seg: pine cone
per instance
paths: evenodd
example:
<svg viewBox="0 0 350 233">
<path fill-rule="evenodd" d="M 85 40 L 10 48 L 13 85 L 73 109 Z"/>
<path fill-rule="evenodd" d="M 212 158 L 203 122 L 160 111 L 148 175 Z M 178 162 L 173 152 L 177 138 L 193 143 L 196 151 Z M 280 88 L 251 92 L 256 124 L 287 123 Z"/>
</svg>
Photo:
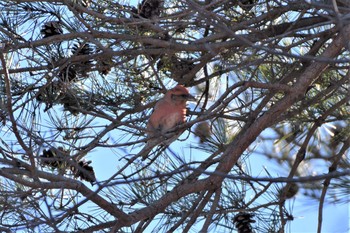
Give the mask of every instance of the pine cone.
<svg viewBox="0 0 350 233">
<path fill-rule="evenodd" d="M 50 167 L 55 169 L 56 168 L 64 168 L 66 163 L 65 163 L 67 159 L 68 153 L 68 151 L 63 149 L 62 147 L 58 147 L 57 149 L 53 148 L 50 148 L 50 149 L 46 151 L 44 148 L 43 153 L 44 154 L 40 156 L 42 163 L 42 164 Z"/>
<path fill-rule="evenodd" d="M 210 136 L 212 132 L 209 124 L 207 121 L 205 121 L 197 124 L 196 128 L 194 130 L 194 134 L 200 139 L 200 143 L 204 143 Z"/>
<path fill-rule="evenodd" d="M 172 67 L 171 68 L 171 76 L 175 81 L 180 82 L 183 76 L 191 71 L 195 66 L 195 65 L 192 60 L 188 59 L 179 59 L 181 58 L 172 57 L 171 60 Z"/>
<path fill-rule="evenodd" d="M 157 69 L 160 71 L 165 72 L 163 73 L 170 72 L 171 74 L 171 78 L 180 83 L 183 76 L 191 71 L 195 66 L 193 60 L 189 59 L 184 59 L 178 58 L 175 56 L 170 57 L 164 56 L 157 63 Z"/>
<path fill-rule="evenodd" d="M 87 43 L 83 44 L 79 43 L 73 45 L 72 52 L 75 55 L 89 55 L 93 54 L 94 50 L 91 45 Z M 90 65 L 92 62 L 91 58 L 90 60 L 84 61 L 83 60 L 82 65 Z"/>
<path fill-rule="evenodd" d="M 82 180 L 88 181 L 89 182 L 93 185 L 96 181 L 96 179 L 94 171 L 92 166 L 90 166 L 88 165 L 92 162 L 83 160 L 81 161 L 79 161 L 77 165 L 71 167 L 71 171 L 73 172 L 75 178 L 79 178 Z"/>
<path fill-rule="evenodd" d="M 46 38 L 51 36 L 63 34 L 63 31 L 61 25 L 59 21 L 52 21 L 45 23 L 41 30 L 41 34 L 43 34 L 43 38 Z"/>
<path fill-rule="evenodd" d="M 78 74 L 83 77 L 87 76 L 87 74 L 91 69 L 91 64 L 93 60 L 91 59 L 87 60 L 83 60 L 85 61 L 78 62 L 72 65 L 71 68 Z M 78 56 L 81 55 L 90 55 L 94 53 L 94 51 L 93 47 L 89 44 L 87 43 L 83 44 L 79 42 L 79 43 L 73 45 L 72 52 L 73 54 Z"/>
<path fill-rule="evenodd" d="M 238 231 L 238 233 L 253 233 L 252 226 L 251 228 L 251 223 L 255 223 L 257 221 L 250 219 L 255 216 L 254 215 L 249 213 L 244 213 L 244 212 L 236 215 L 233 219 L 233 221 Z"/>
<path fill-rule="evenodd" d="M 158 18 L 160 15 L 161 10 L 163 3 L 163 1 L 161 0 L 143 0 L 141 4 L 139 4 L 138 9 L 138 13 L 141 17 L 149 19 L 156 18 Z"/>
</svg>

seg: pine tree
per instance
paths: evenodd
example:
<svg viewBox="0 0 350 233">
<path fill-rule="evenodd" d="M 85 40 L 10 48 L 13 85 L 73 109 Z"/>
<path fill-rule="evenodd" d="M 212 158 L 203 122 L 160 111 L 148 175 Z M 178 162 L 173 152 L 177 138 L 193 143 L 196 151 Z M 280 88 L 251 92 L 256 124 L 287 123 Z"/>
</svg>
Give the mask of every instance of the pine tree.
<svg viewBox="0 0 350 233">
<path fill-rule="evenodd" d="M 279 232 L 297 232 L 294 222 L 303 220 L 305 230 L 324 233 L 333 221 L 323 215 L 334 205 L 333 216 L 342 220 L 341 209 L 348 200 L 349 186 L 350 108 L 348 43 L 350 31 L 347 21 L 349 5 L 346 1 L 264 1 L 260 0 L 176 1 L 144 0 L 137 2 L 104 0 L 24 1 L 0 1 L 0 202 L 0 232 Z M 146 125 L 153 108 L 165 92 L 179 84 L 184 85 L 197 100 L 188 103 L 186 123 L 177 125 L 173 131 L 158 135 L 144 161 L 139 153 L 148 140 Z M 168 146 L 163 144 L 176 130 L 183 131 L 182 135 Z M 301 218 L 305 210 L 304 206 L 318 214 L 317 219 Z"/>
</svg>

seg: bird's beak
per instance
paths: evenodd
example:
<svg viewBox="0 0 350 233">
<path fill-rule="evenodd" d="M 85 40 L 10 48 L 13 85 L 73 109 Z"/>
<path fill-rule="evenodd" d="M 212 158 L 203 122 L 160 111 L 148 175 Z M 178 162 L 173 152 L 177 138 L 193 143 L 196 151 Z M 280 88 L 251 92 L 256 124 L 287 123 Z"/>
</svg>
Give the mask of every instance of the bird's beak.
<svg viewBox="0 0 350 233">
<path fill-rule="evenodd" d="M 191 100 L 195 101 L 197 99 L 192 95 L 188 94 L 187 99 L 187 100 Z"/>
<path fill-rule="evenodd" d="M 177 101 L 183 101 L 196 100 L 195 97 L 189 94 L 182 94 L 178 95 L 172 94 L 171 97 L 172 100 Z"/>
</svg>

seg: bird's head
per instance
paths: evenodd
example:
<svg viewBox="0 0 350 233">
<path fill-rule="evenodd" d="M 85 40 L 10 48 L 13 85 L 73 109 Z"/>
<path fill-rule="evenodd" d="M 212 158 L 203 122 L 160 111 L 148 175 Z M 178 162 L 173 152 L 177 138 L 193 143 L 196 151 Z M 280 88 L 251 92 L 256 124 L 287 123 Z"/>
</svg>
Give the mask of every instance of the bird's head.
<svg viewBox="0 0 350 233">
<path fill-rule="evenodd" d="M 186 101 L 191 100 L 195 100 L 194 96 L 191 95 L 187 89 L 187 88 L 182 85 L 178 85 L 172 89 L 168 90 L 166 94 L 167 98 L 171 98 L 169 99 L 176 104 L 186 104 Z"/>
</svg>

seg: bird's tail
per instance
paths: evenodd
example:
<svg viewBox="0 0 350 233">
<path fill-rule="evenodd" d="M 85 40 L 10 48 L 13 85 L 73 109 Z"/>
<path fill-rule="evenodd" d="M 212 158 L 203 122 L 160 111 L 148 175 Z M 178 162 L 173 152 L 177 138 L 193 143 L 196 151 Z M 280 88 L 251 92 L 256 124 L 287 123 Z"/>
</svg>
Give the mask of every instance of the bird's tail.
<svg viewBox="0 0 350 233">
<path fill-rule="evenodd" d="M 166 139 L 160 141 L 159 138 L 155 139 L 152 139 L 148 140 L 146 144 L 141 150 L 138 154 L 139 157 L 142 157 L 142 160 L 144 160 L 149 157 L 150 153 L 151 153 L 152 149 L 158 145 L 160 145 L 162 150 L 161 151 L 168 146 L 174 141 L 177 139 L 178 135 L 176 135 L 170 138 Z"/>
</svg>

